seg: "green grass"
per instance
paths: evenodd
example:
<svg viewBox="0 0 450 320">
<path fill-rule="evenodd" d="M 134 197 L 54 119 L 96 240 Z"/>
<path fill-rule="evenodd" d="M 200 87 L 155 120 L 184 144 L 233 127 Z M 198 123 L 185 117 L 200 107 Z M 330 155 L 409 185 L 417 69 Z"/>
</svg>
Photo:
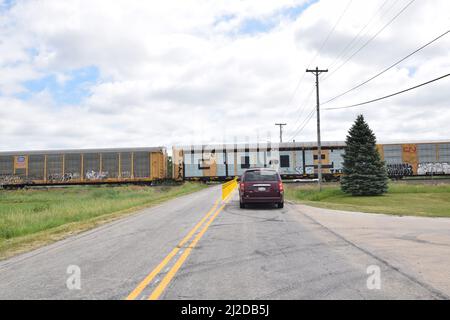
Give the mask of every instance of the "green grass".
<svg viewBox="0 0 450 320">
<path fill-rule="evenodd" d="M 16 253 L 26 251 L 36 247 L 94 227 L 130 213 L 140 208 L 157 204 L 175 197 L 197 191 L 207 187 L 203 184 L 197 183 L 185 183 L 179 186 L 159 186 L 155 187 L 135 186 L 74 186 L 63 188 L 16 190 L 12 191 L 0 190 L 0 259 L 10 256 Z"/>
<path fill-rule="evenodd" d="M 446 184 L 432 185 L 418 184 L 390 183 L 388 193 L 381 196 L 351 196 L 343 193 L 338 185 L 325 186 L 320 193 L 316 186 L 306 185 L 290 185 L 286 184 L 286 199 L 309 205 L 331 209 L 375 213 L 381 213 L 399 215 L 407 215 L 437 217 L 450 217 L 450 185 Z"/>
</svg>

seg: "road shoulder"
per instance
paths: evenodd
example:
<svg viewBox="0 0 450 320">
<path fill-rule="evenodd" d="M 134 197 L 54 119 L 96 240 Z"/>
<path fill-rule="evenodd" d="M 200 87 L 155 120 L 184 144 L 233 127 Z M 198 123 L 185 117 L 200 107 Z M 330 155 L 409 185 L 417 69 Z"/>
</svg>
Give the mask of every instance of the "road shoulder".
<svg viewBox="0 0 450 320">
<path fill-rule="evenodd" d="M 95 232 L 97 229 L 136 215 L 142 213 L 147 209 L 159 206 L 177 199 L 182 199 L 189 196 L 194 193 L 204 192 L 207 188 L 194 189 L 160 198 L 148 203 L 131 207 L 121 210 L 104 214 L 88 219 L 64 224 L 60 226 L 32 234 L 6 240 L 0 243 L 0 262 L 24 254 L 40 249 L 52 244 L 84 234 L 87 232 Z"/>
</svg>

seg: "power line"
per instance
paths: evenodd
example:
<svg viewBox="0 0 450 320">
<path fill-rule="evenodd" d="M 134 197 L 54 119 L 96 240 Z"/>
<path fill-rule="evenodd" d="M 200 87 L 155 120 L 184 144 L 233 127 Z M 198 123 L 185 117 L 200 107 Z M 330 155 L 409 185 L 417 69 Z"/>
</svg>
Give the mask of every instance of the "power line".
<svg viewBox="0 0 450 320">
<path fill-rule="evenodd" d="M 340 65 L 323 79 L 323 81 L 328 79 L 330 77 L 352 59 L 356 55 L 361 51 L 372 41 L 380 34 L 402 14 L 415 0 L 411 0 L 392 18 L 368 40 L 350 56 Z M 379 11 L 383 8 L 387 1 L 386 0 L 379 8 L 375 14 L 370 20 L 360 31 L 348 45 L 343 49 L 339 55 L 339 57 L 344 53 L 359 36 L 362 32 L 368 26 Z M 306 126 L 314 115 L 314 108 L 311 111 L 302 123 L 296 129 L 292 138 L 296 137 Z M 389 12 L 393 6 L 394 7 L 398 0 L 386 11 Z M 321 50 L 318 51 L 314 57 L 313 60 L 315 59 Z M 326 109 L 324 110 L 331 110 L 331 108 Z M 303 81 L 304 74 L 301 79 Z M 338 20 L 340 21 L 341 16 Z M 300 81 L 298 85 L 299 86 L 301 81 Z M 345 12 L 347 8 L 343 11 Z M 333 62 L 331 65 L 335 64 Z M 387 98 L 386 96 L 382 98 Z"/>
<path fill-rule="evenodd" d="M 347 49 L 351 48 L 354 43 L 359 37 L 366 28 L 371 24 L 373 20 L 386 4 L 390 0 L 385 0 L 375 13 L 373 14 L 368 23 L 364 25 L 362 29 L 358 33 L 341 51 L 338 56 L 330 65 L 331 66 L 335 64 L 341 56 L 343 56 Z M 291 140 L 295 138 L 299 133 L 303 131 L 303 130 L 312 118 L 314 114 L 314 108 L 312 108 L 303 121 L 299 123 L 293 134 L 290 139 Z M 307 97 L 300 106 L 303 106 L 308 103 L 314 91 L 315 87 L 313 86 Z M 304 110 L 304 107 L 298 118 L 295 122 L 301 119 Z M 389 11 L 398 0 L 387 10 Z M 302 75 L 305 76 L 305 74 Z"/>
<path fill-rule="evenodd" d="M 413 55 L 427 47 L 441 38 L 450 33 L 450 29 L 427 43 L 396 62 L 387 68 L 380 72 L 363 82 L 340 94 L 330 99 L 323 103 L 321 104 L 324 105 L 339 98 L 356 89 L 364 85 L 385 73 Z"/>
<path fill-rule="evenodd" d="M 303 129 L 309 121 L 314 113 L 314 108 L 313 108 L 310 114 L 308 114 L 306 118 L 300 123 L 294 131 L 294 133 L 289 140 L 291 140 L 297 136 Z M 309 102 L 312 96 L 312 94 L 315 90 L 316 88 L 314 84 L 312 87 L 312 88 L 307 97 L 302 105 L 303 106 L 305 106 L 310 103 Z M 306 109 L 304 108 L 300 111 L 302 111 L 299 115 L 299 116 L 294 123 L 300 120 L 304 110 Z M 301 127 L 302 127 L 300 130 L 298 129 Z M 303 124 L 303 128 L 302 126 Z"/>
<path fill-rule="evenodd" d="M 305 98 L 300 105 L 300 107 L 294 114 L 298 112 L 298 116 L 294 122 L 295 123 L 297 123 L 301 118 L 302 117 L 305 110 L 305 106 L 310 103 L 309 102 L 315 89 L 315 85 L 312 85 L 311 89 L 307 96 Z"/>
<path fill-rule="evenodd" d="M 299 133 L 303 131 L 303 130 L 310 121 L 314 115 L 315 111 L 314 113 L 315 109 L 313 107 L 310 113 L 307 117 L 303 122 L 303 125 L 301 127 L 295 134 L 291 139 L 291 140 L 297 137 Z"/>
<path fill-rule="evenodd" d="M 329 32 L 327 36 L 320 46 L 318 52 L 317 50 L 314 56 L 308 64 L 307 67 L 308 69 L 310 66 L 321 52 L 327 43 L 342 19 L 345 14 L 353 1 L 354 0 L 349 0 L 349 1 L 341 14 L 330 31 Z M 292 103 L 299 88 L 301 83 L 302 83 L 305 76 L 305 73 L 303 73 L 296 86 L 293 94 L 288 104 L 289 105 Z"/>
<path fill-rule="evenodd" d="M 403 7 L 395 16 L 378 31 L 370 38 L 356 51 L 341 64 L 331 72 L 329 73 L 327 77 L 325 77 L 324 81 L 331 77 L 334 74 L 346 64 L 356 55 L 362 50 L 372 41 L 380 34 L 391 24 L 416 0 L 411 0 L 408 4 Z"/>
<path fill-rule="evenodd" d="M 350 60 L 359 52 L 372 41 L 388 26 L 404 11 L 405 11 L 408 6 L 412 4 L 415 0 L 412 0 L 398 13 L 373 36 L 367 41 L 341 65 L 337 68 L 339 69 Z M 299 124 L 290 140 L 296 137 L 306 126 L 314 115 L 314 109 L 307 115 L 304 121 Z M 371 22 L 376 15 L 385 5 L 387 0 L 378 8 L 377 13 L 375 13 L 370 20 L 344 49 L 339 55 L 339 57 L 344 53 L 359 36 Z M 344 10 L 337 22 L 333 28 L 330 32 L 330 34 L 334 31 L 337 25 L 347 10 L 350 3 L 350 1 L 347 6 Z M 310 63 L 310 65 L 320 52 L 324 44 L 323 44 Z M 323 81 L 329 78 L 337 70 L 333 70 L 328 76 L 323 79 Z M 392 8 L 399 1 L 397 0 L 392 6 L 388 8 L 387 12 L 389 12 Z M 296 91 L 299 86 L 305 75 L 304 73 L 301 79 L 297 86 Z M 314 89 L 314 86 L 308 97 L 308 101 Z M 299 110 L 304 111 L 301 110 L 302 104 Z M 329 37 L 328 35 L 326 41 Z M 331 65 L 335 64 L 333 62 Z M 300 113 L 303 114 L 303 112 Z"/>
<path fill-rule="evenodd" d="M 325 110 L 331 110 L 344 109 L 351 108 L 368 104 L 382 100 L 388 98 L 407 92 L 418 88 L 437 81 L 447 77 L 450 76 L 450 72 L 449 74 L 444 75 L 429 81 L 420 84 L 409 88 L 404 90 L 399 91 L 379 98 L 374 99 L 364 102 L 351 105 L 342 107 L 326 108 L 323 109 Z"/>
<path fill-rule="evenodd" d="M 299 130 L 300 127 L 304 124 L 308 117 L 310 117 L 310 114 L 308 114 L 304 120 L 299 123 L 299 124 L 294 131 L 294 133 L 289 140 L 291 140 L 297 136 L 298 134 L 303 128 Z M 312 94 L 315 90 L 315 83 L 312 87 L 312 88 L 307 97 L 303 100 L 302 107 L 308 105 L 310 100 L 311 100 Z M 301 112 L 300 112 L 298 117 L 294 123 L 295 123 L 301 120 L 302 117 L 306 108 L 301 108 Z M 314 109 L 313 107 L 313 110 L 311 111 L 313 114 Z"/>
<path fill-rule="evenodd" d="M 313 107 L 310 112 L 305 119 L 302 120 L 304 121 L 301 121 L 294 131 L 294 133 L 289 140 L 291 140 L 296 137 L 301 130 L 300 128 L 304 123 L 306 119 L 307 118 L 311 115 L 309 114 L 312 113 L 314 109 Z"/>
<path fill-rule="evenodd" d="M 290 139 L 291 140 L 298 136 L 298 135 L 306 126 L 309 122 L 313 116 L 314 114 L 315 108 L 312 108 L 311 111 L 301 124 L 298 126 L 295 132 Z"/>
<path fill-rule="evenodd" d="M 350 0 L 347 4 L 343 11 L 336 22 L 333 27 L 328 34 L 326 38 L 319 49 L 316 53 L 312 60 L 310 62 L 307 67 L 309 68 L 309 67 L 315 59 L 321 52 L 329 40 L 331 36 L 334 32 L 336 28 L 339 24 L 345 14 L 350 6 L 353 0 Z"/>
<path fill-rule="evenodd" d="M 348 49 L 352 49 L 355 42 L 360 37 L 363 32 L 373 21 L 377 15 L 379 13 L 389 0 L 385 0 L 381 6 L 378 9 L 371 17 L 368 21 L 353 38 L 340 52 L 330 65 L 326 68 L 331 70 L 333 66 L 338 62 L 341 57 L 345 55 Z M 399 0 L 396 0 L 392 6 L 386 11 L 389 12 L 392 8 Z M 363 35 L 367 34 L 367 30 Z"/>
<path fill-rule="evenodd" d="M 322 43 L 319 49 L 309 63 L 308 62 L 307 69 L 309 67 L 321 52 L 329 40 L 331 36 L 334 32 L 342 19 L 348 10 L 353 0 L 350 0 L 344 9 L 325 39 Z M 295 122 L 301 119 L 304 110 L 305 110 L 304 106 L 308 103 L 314 91 L 315 86 L 313 85 L 311 90 L 300 105 L 296 112 L 299 112 L 299 116 Z M 301 83 L 307 73 L 303 73 L 298 83 L 290 100 L 289 105 L 291 104 Z M 304 122 L 303 120 L 299 125 L 294 132 L 296 132 Z M 292 136 L 290 140 L 291 140 L 299 133 L 297 132 Z M 307 117 L 307 121 L 308 123 L 311 117 Z"/>
</svg>

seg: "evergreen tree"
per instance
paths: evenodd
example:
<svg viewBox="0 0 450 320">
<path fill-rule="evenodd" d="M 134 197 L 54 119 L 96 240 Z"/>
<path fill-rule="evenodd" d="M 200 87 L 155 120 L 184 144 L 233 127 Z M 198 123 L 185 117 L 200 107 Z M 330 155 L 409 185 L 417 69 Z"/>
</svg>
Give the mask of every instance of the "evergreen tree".
<svg viewBox="0 0 450 320">
<path fill-rule="evenodd" d="M 386 168 L 384 163 L 381 159 L 376 146 L 376 138 L 373 132 L 365 121 L 363 115 L 359 115 L 347 135 L 343 167 L 343 175 L 341 181 L 341 188 L 343 192 L 354 195 L 381 195 L 387 191 L 387 184 L 388 180 Z"/>
</svg>

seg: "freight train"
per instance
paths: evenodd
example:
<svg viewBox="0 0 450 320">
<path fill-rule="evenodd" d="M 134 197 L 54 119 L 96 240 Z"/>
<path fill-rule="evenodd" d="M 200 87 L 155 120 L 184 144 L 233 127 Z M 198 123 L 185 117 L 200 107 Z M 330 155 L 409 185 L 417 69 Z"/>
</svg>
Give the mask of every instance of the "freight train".
<svg viewBox="0 0 450 320">
<path fill-rule="evenodd" d="M 145 148 L 98 149 L 0 152 L 0 186 L 51 185 L 113 183 L 138 183 L 153 184 L 168 179 L 177 181 L 190 180 L 227 180 L 241 175 L 246 169 L 254 167 L 268 167 L 278 169 L 283 179 L 317 178 L 318 168 L 318 152 L 316 143 L 300 142 L 290 142 L 288 143 L 256 143 L 176 146 L 172 148 L 171 165 L 165 147 Z M 450 141 L 424 141 L 421 142 L 385 143 L 376 145 L 381 157 L 386 163 L 388 174 L 391 178 L 402 178 L 406 176 L 450 175 Z M 345 151 L 345 143 L 341 141 L 322 142 L 321 158 L 322 162 L 322 175 L 325 180 L 338 180 L 342 174 L 343 155 Z"/>
</svg>

